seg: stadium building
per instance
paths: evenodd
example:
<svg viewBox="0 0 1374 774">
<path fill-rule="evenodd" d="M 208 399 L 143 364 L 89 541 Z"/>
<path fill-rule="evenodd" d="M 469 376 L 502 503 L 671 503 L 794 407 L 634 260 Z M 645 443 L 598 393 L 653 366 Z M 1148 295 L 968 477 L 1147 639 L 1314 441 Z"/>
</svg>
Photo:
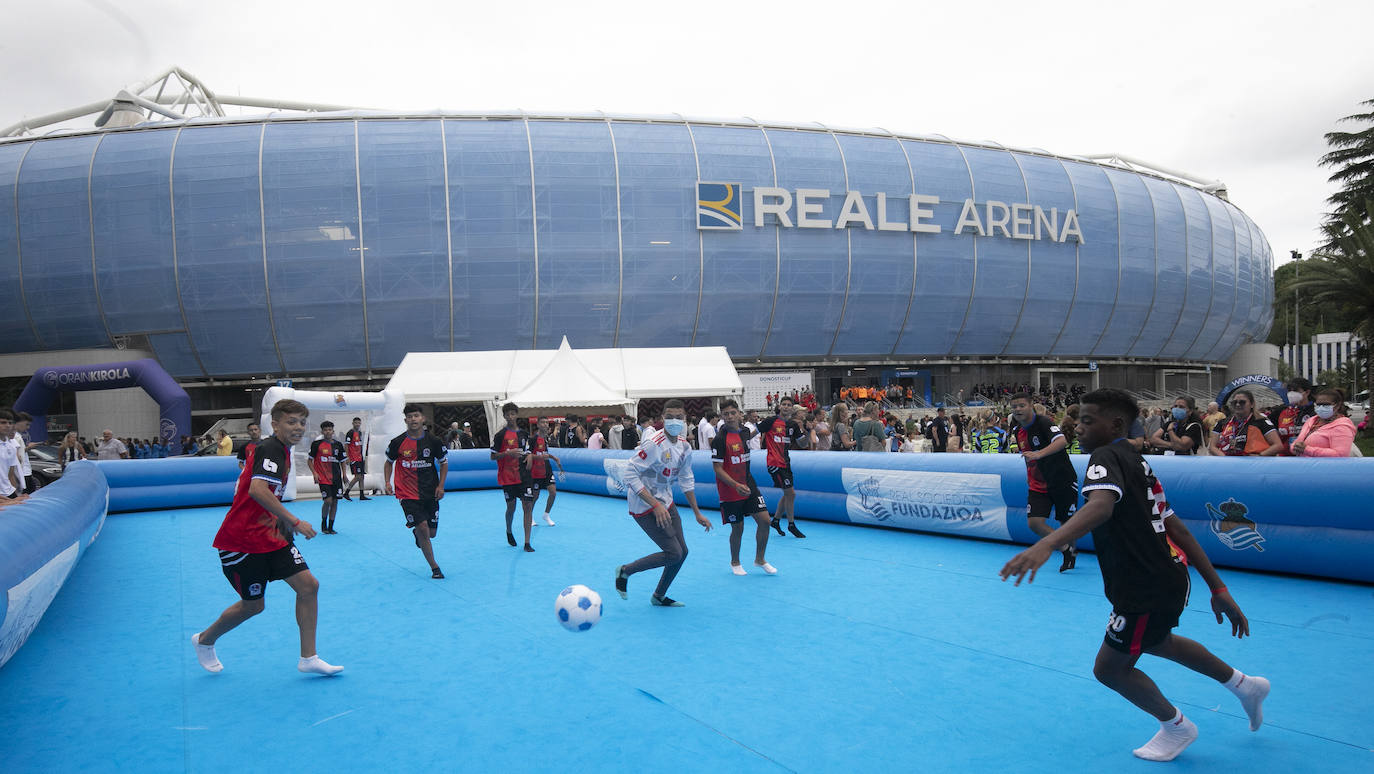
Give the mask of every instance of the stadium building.
<svg viewBox="0 0 1374 774">
<path fill-rule="evenodd" d="M 807 370 L 824 399 L 845 383 L 904 380 L 936 401 L 979 383 L 1093 381 L 1155 394 L 1187 389 L 1204 395 L 1225 381 L 1226 362 L 1243 344 L 1264 340 L 1272 319 L 1272 251 L 1259 227 L 1225 197 L 1224 187 L 1119 157 L 1087 158 L 893 132 L 666 116 L 544 115 L 521 112 L 400 114 L 245 100 L 300 110 L 236 117 L 222 115 L 218 98 L 175 68 L 159 82 L 180 81 L 189 96 L 174 104 L 142 87 L 86 111 L 104 110 L 101 129 L 68 128 L 35 137 L 32 123 L 1 130 L 0 149 L 0 271 L 14 279 L 8 314 L 0 317 L 0 352 L 13 353 L 7 373 L 70 362 L 64 350 L 147 351 L 190 390 L 200 416 L 248 412 L 252 392 L 277 381 L 378 388 L 408 351 L 556 348 L 565 335 L 576 348 L 724 345 L 740 369 Z"/>
</svg>

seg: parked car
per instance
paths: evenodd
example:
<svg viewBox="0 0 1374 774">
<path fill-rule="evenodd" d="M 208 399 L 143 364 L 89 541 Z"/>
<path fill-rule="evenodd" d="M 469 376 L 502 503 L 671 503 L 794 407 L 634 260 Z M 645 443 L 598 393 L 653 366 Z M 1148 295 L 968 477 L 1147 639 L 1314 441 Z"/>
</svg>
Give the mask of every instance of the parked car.
<svg viewBox="0 0 1374 774">
<path fill-rule="evenodd" d="M 29 450 L 28 454 L 32 471 L 40 486 L 47 486 L 62 477 L 62 466 L 59 460 L 58 447 L 46 444 L 37 446 Z"/>
</svg>

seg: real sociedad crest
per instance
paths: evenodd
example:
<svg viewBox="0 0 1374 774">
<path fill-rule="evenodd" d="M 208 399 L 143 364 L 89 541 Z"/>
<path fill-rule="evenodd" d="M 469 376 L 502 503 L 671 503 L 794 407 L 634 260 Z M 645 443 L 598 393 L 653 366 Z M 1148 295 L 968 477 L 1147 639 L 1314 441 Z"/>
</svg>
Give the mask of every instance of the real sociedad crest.
<svg viewBox="0 0 1374 774">
<path fill-rule="evenodd" d="M 347 407 L 347 403 L 345 397 L 342 393 L 336 393 L 333 397 L 334 402 L 337 407 L 343 408 Z"/>
<path fill-rule="evenodd" d="M 1209 522 L 1211 531 L 1224 546 L 1237 551 L 1252 547 L 1259 552 L 1263 552 L 1262 544 L 1266 539 L 1258 532 L 1256 522 L 1247 517 L 1248 509 L 1246 505 L 1230 498 L 1219 506 L 1206 503 L 1206 509 L 1210 518 Z"/>
<path fill-rule="evenodd" d="M 699 230 L 742 230 L 741 183 L 697 182 L 697 209 Z"/>
</svg>

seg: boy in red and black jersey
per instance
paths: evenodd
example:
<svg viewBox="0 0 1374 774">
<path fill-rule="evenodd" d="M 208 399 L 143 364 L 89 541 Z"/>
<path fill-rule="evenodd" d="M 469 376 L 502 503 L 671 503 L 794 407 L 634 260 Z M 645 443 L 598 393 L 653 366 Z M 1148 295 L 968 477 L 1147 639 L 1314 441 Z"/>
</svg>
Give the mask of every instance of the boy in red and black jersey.
<svg viewBox="0 0 1374 774">
<path fill-rule="evenodd" d="M 1180 519 L 1172 516 L 1149 464 L 1127 440 L 1130 426 L 1140 411 L 1134 399 L 1119 390 L 1103 389 L 1082 396 L 1077 435 L 1090 454 L 1083 490 L 1087 500 L 1068 522 L 1007 562 L 999 575 L 1033 581 L 1038 568 L 1063 544 L 1071 544 L 1091 530 L 1112 614 L 1092 671 L 1099 681 L 1160 721 L 1160 730 L 1149 742 L 1134 751 L 1135 756 L 1154 761 L 1170 761 L 1197 738 L 1198 728 L 1164 697 L 1156 684 L 1136 666 L 1143 653 L 1171 660 L 1220 682 L 1239 698 L 1254 732 L 1263 722 L 1262 703 L 1269 691 L 1269 681 L 1237 671 L 1197 642 L 1173 633 L 1188 602 L 1190 565 L 1197 569 L 1211 590 L 1211 607 L 1219 624 L 1228 617 L 1235 637 L 1249 635 L 1248 620 L 1234 601 L 1205 553 Z M 1188 565 L 1180 561 L 1179 551 L 1187 557 Z"/>
<path fill-rule="evenodd" d="M 530 472 L 530 443 L 528 434 L 517 427 L 518 407 L 513 403 L 507 403 L 502 407 L 507 426 L 495 432 L 491 448 L 491 459 L 498 462 L 498 483 L 503 489 L 506 502 L 505 520 L 507 528 L 506 532 L 509 545 L 517 546 L 512 530 L 515 501 L 519 500 L 523 509 L 524 547 L 525 552 L 534 552 L 530 542 L 536 491 Z"/>
<path fill-rule="evenodd" d="M 352 420 L 352 428 L 344 434 L 344 441 L 347 452 L 347 469 L 345 473 L 345 484 L 342 494 L 343 499 L 352 501 L 349 494 L 355 484 L 359 486 L 360 500 L 365 501 L 371 499 L 366 496 L 365 480 L 366 466 L 365 468 L 366 437 L 362 430 L 362 419 L 355 416 Z"/>
<path fill-rule="evenodd" d="M 323 534 L 336 534 L 333 527 L 341 488 L 342 476 L 343 445 L 334 438 L 334 424 L 330 421 L 323 421 L 320 426 L 322 437 L 312 443 L 307 454 L 314 482 L 318 485 L 322 496 L 321 517 Z"/>
<path fill-rule="evenodd" d="M 201 667 L 214 674 L 224 669 L 213 648 L 218 638 L 264 610 L 266 585 L 272 580 L 284 580 L 297 594 L 296 615 L 300 633 L 299 671 L 328 675 L 343 671 L 341 666 L 330 665 L 318 657 L 315 644 L 319 584 L 291 539 L 296 532 L 310 539 L 317 533 L 308 522 L 295 518 L 279 500 L 291 470 L 291 446 L 299 442 L 304 434 L 309 409 L 295 400 L 279 400 L 271 409 L 273 436 L 249 450 L 244 471 L 240 474 L 232 504 L 212 544 L 218 551 L 223 572 L 242 599 L 223 611 L 215 623 L 190 638 Z"/>
<path fill-rule="evenodd" d="M 722 525 L 730 525 L 731 568 L 734 575 L 747 575 L 739 560 L 745 518 L 752 516 L 756 522 L 756 554 L 754 563 L 771 576 L 777 570 L 764 558 L 769 535 L 769 515 L 766 504 L 749 470 L 749 449 L 748 442 L 752 435 L 748 429 L 739 425 L 741 416 L 737 402 L 727 398 L 720 406 L 724 424 L 711 442 L 712 459 L 720 503 Z"/>
<path fill-rule="evenodd" d="M 532 483 L 536 490 L 536 499 L 540 488 L 546 490 L 548 494 L 543 519 L 548 526 L 556 526 L 551 517 L 551 512 L 557 493 L 553 471 L 547 461 L 552 460 L 558 467 L 560 477 L 564 473 L 560 459 L 549 452 L 548 442 L 550 427 L 547 418 L 541 416 L 536 424 L 536 431 L 531 440 L 531 451 L 529 469 Z"/>
<path fill-rule="evenodd" d="M 1060 524 L 1066 523 L 1076 510 L 1078 499 L 1078 481 L 1067 452 L 1068 440 L 1051 419 L 1036 412 L 1030 394 L 1019 393 L 1012 396 L 1011 405 L 1013 423 L 1011 435 L 1026 464 L 1028 487 L 1028 527 L 1041 538 L 1052 531 L 1047 522 L 1052 510 Z M 1063 559 L 1059 572 L 1066 572 L 1076 566 L 1076 548 L 1070 544 L 1063 548 Z"/>
<path fill-rule="evenodd" d="M 259 424 L 255 422 L 247 425 L 247 431 L 249 435 L 249 439 L 240 449 L 237 454 L 237 458 L 240 471 L 245 468 L 248 458 L 252 451 L 261 441 L 261 429 Z"/>
<path fill-rule="evenodd" d="M 795 496 L 793 475 L 790 458 L 790 449 L 802 432 L 800 423 L 794 420 L 795 404 L 792 398 L 785 395 L 778 399 L 779 413 L 763 422 L 759 428 L 766 454 L 766 464 L 774 485 L 783 491 L 777 511 L 773 518 L 773 525 L 781 537 L 785 535 L 781 523 L 785 515 L 788 522 L 788 529 L 795 537 L 804 538 L 804 534 L 795 526 L 794 505 Z"/>
<path fill-rule="evenodd" d="M 385 494 L 395 494 L 401 505 L 407 528 L 412 529 L 414 540 L 429 565 L 433 578 L 440 579 L 445 578 L 433 556 L 432 541 L 437 535 L 438 502 L 444 495 L 444 483 L 448 468 L 446 447 L 438 438 L 426 432 L 423 410 L 416 404 L 407 404 L 403 410 L 407 431 L 392 439 L 386 452 L 387 461 L 384 468 Z"/>
</svg>

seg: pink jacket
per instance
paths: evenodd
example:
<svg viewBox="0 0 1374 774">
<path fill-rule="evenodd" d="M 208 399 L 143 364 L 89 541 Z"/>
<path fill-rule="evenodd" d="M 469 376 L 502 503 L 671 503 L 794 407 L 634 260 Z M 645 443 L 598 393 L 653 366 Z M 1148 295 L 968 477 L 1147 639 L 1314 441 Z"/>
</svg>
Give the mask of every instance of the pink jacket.
<svg viewBox="0 0 1374 774">
<path fill-rule="evenodd" d="M 1335 417 L 1319 427 L 1313 427 L 1318 420 L 1315 416 L 1307 420 L 1296 440 L 1305 443 L 1301 456 L 1331 457 L 1348 457 L 1355 434 L 1355 426 L 1348 417 Z"/>
</svg>

